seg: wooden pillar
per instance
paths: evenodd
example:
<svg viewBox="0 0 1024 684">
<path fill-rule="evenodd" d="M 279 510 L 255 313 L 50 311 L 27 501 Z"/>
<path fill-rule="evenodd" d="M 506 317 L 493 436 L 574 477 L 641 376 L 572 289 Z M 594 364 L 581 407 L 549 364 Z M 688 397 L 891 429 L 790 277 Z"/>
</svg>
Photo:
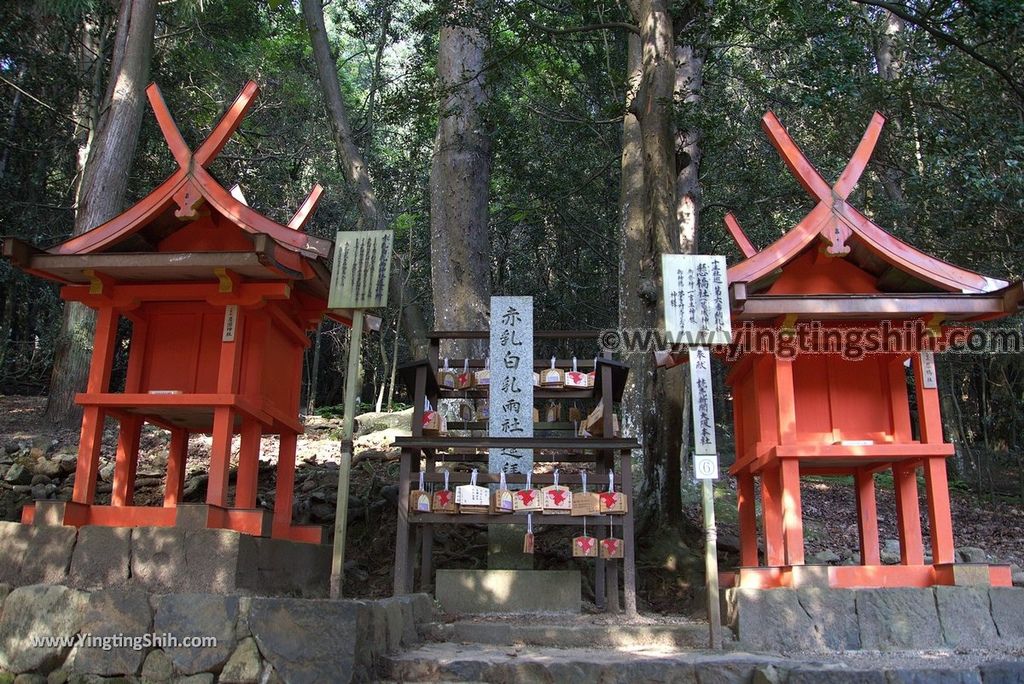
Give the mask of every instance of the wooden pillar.
<svg viewBox="0 0 1024 684">
<path fill-rule="evenodd" d="M 900 533 L 901 563 L 905 565 L 918 565 L 923 564 L 923 546 L 916 474 L 916 463 L 905 467 L 897 464 L 893 466 L 894 488 L 898 527 Z"/>
<path fill-rule="evenodd" d="M 757 544 L 757 530 L 754 477 L 748 470 L 737 475 L 737 485 L 740 550 L 740 565 L 744 567 L 757 567 L 759 563 Z"/>
<path fill-rule="evenodd" d="M 208 487 L 206 504 L 227 508 L 228 503 L 229 472 L 233 430 L 234 411 L 229 407 L 216 407 L 214 413 L 211 449 L 210 453 Z"/>
<path fill-rule="evenodd" d="M 795 459 L 782 459 L 779 468 L 783 530 L 787 565 L 804 565 L 804 551 L 799 466 L 799 462 Z"/>
<path fill-rule="evenodd" d="M 273 527 L 279 529 L 291 527 L 294 492 L 295 465 L 297 434 L 289 431 L 282 431 L 280 435 L 280 441 L 278 461 L 276 475 L 275 498 L 273 517 Z"/>
<path fill-rule="evenodd" d="M 243 421 L 241 437 L 239 460 L 236 482 L 235 507 L 242 509 L 256 509 L 259 466 L 259 460 L 262 432 L 262 424 L 254 418 L 246 417 Z"/>
<path fill-rule="evenodd" d="M 410 529 L 408 503 L 409 499 L 412 450 L 402 449 L 399 477 L 398 514 L 394 570 L 395 574 L 394 595 L 398 596 L 410 593 L 412 588 L 409 584 L 409 569 L 412 563 L 412 559 L 410 555 Z"/>
<path fill-rule="evenodd" d="M 782 520 L 781 491 L 779 471 L 777 466 L 773 469 L 766 469 L 761 472 L 762 515 L 764 531 L 766 566 L 781 566 L 785 564 L 785 552 Z"/>
<path fill-rule="evenodd" d="M 235 412 L 231 406 L 220 406 L 214 409 L 211 450 L 210 454 L 207 504 L 222 507 L 227 507 L 230 461 Z M 237 310 L 236 323 L 232 339 L 222 340 L 219 357 L 217 391 L 221 394 L 231 394 L 237 392 L 240 371 L 242 344 L 244 337 L 244 319 L 241 312 Z"/>
<path fill-rule="evenodd" d="M 129 414 L 123 414 L 119 420 L 119 429 L 112 488 L 111 501 L 112 506 L 128 506 L 133 505 L 135 475 L 137 468 L 138 452 L 143 421 L 141 417 Z"/>
<path fill-rule="evenodd" d="M 912 439 L 912 431 L 910 419 L 907 381 L 902 356 L 888 361 L 889 399 L 890 419 L 892 424 L 893 436 L 897 443 L 909 443 Z"/>
<path fill-rule="evenodd" d="M 955 550 L 952 530 L 951 513 L 946 468 L 946 462 L 944 456 L 925 459 L 924 468 L 930 527 L 930 533 L 933 563 L 953 563 L 955 559 Z"/>
<path fill-rule="evenodd" d="M 794 359 L 775 358 L 775 386 L 778 433 L 779 437 L 779 444 L 792 444 L 796 442 L 796 419 L 793 368 Z"/>
<path fill-rule="evenodd" d="M 866 470 L 857 470 L 855 474 L 856 502 L 858 521 L 861 565 L 880 565 L 879 535 L 874 477 L 872 473 Z"/>
<path fill-rule="evenodd" d="M 189 432 L 183 428 L 173 428 L 171 432 L 164 492 L 163 506 L 168 507 L 175 507 L 182 499 L 187 460 Z"/>
<path fill-rule="evenodd" d="M 101 408 L 94 406 L 85 406 L 83 413 L 75 480 L 72 497 L 73 502 L 90 505 L 94 502 L 102 435 L 106 413 Z M 93 350 L 86 390 L 87 394 L 108 392 L 119 316 L 112 306 L 105 306 L 97 310 Z"/>
<path fill-rule="evenodd" d="M 917 353 L 912 358 L 915 381 L 920 433 L 920 439 L 921 443 L 937 444 L 943 442 L 942 424 L 939 399 L 937 387 L 933 388 L 925 388 L 921 354 Z"/>
</svg>

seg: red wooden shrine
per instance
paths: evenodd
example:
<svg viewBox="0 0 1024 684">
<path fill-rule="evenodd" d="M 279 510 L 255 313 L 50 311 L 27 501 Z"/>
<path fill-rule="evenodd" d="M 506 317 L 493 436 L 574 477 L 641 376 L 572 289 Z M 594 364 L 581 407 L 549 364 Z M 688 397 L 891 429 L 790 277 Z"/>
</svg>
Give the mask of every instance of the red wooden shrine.
<svg viewBox="0 0 1024 684">
<path fill-rule="evenodd" d="M 23 270 L 64 284 L 60 294 L 65 301 L 83 303 L 96 311 L 95 338 L 86 391 L 75 399 L 84 409 L 72 501 L 66 503 L 40 502 L 26 507 L 21 520 L 72 525 L 139 526 L 199 525 L 298 541 L 322 542 L 322 527 L 292 525 L 292 510 L 296 439 L 303 428 L 298 415 L 303 350 L 309 345 L 305 331 L 317 325 L 326 310 L 333 242 L 308 235 L 303 229 L 323 192 L 318 184 L 285 226 L 249 208 L 237 187 L 229 191 L 207 170 L 239 125 L 259 91 L 255 83 L 248 83 L 210 134 L 194 152 L 186 145 L 155 83 L 147 89 L 148 98 L 178 169 L 151 193 L 116 218 L 43 252 L 15 240 L 4 240 L 4 253 Z M 132 499 L 141 431 L 144 422 L 169 430 L 170 442 L 163 506 L 137 506 Z M 181 504 L 189 434 L 212 435 L 206 505 Z M 274 514 L 256 506 L 261 437 L 280 435 Z M 95 504 L 102 431 L 107 417 L 117 421 L 119 431 L 110 505 Z M 109 386 L 120 319 L 129 320 L 131 331 L 126 378 L 122 392 Z M 241 434 L 234 500 L 229 502 L 229 472 L 234 434 Z"/>
<path fill-rule="evenodd" d="M 730 471 L 737 478 L 741 555 L 736 585 L 754 587 L 795 586 L 808 583 L 838 587 L 875 586 L 924 586 L 970 582 L 1010 585 L 1009 569 L 1003 566 L 956 567 L 945 459 L 954 453 L 954 446 L 943 439 L 938 390 L 933 382 L 930 349 L 941 351 L 953 325 L 997 318 L 1020 310 L 1022 285 L 989 278 L 940 261 L 891 236 L 846 201 L 865 168 L 885 121 L 876 113 L 854 154 L 834 186 L 824 181 L 771 112 L 763 117 L 763 127 L 786 164 L 817 204 L 809 214 L 775 243 L 758 252 L 729 214 L 726 225 L 746 259 L 728 269 L 734 331 L 754 347 L 732 362 L 727 378 L 733 396 L 736 460 Z M 800 480 L 803 475 L 851 475 L 856 493 L 861 565 L 805 567 Z M 885 470 L 893 475 L 901 552 L 900 565 L 881 564 L 874 475 Z M 880 338 L 890 351 L 853 358 L 856 354 L 826 353 L 837 336 L 905 328 L 922 332 L 926 345 L 902 346 L 896 337 Z M 808 331 L 813 320 L 822 334 L 805 333 L 808 343 L 790 358 L 756 346 L 756 331 L 787 331 L 795 341 L 798 328 Z M 922 537 L 917 472 L 923 469 L 932 557 L 926 564 Z M 760 487 L 764 559 L 759 563 L 755 488 Z M 911 409 L 907 365 L 912 373 L 916 412 Z"/>
</svg>

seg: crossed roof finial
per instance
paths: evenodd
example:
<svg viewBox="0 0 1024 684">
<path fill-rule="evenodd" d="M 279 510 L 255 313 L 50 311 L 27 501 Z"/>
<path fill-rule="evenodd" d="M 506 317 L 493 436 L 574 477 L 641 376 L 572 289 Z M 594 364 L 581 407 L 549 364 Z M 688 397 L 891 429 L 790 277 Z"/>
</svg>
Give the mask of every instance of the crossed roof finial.
<svg viewBox="0 0 1024 684">
<path fill-rule="evenodd" d="M 210 133 L 193 153 L 188 146 L 175 123 L 158 86 L 154 82 L 146 88 L 147 96 L 167 145 L 179 167 L 185 172 L 198 176 L 208 176 L 206 169 L 215 159 L 241 124 L 260 91 L 257 83 L 249 80 Z M 287 224 L 290 229 L 301 230 L 314 211 L 322 195 L 323 188 L 316 184 Z M 204 198 L 187 185 L 174 197 L 180 206 L 174 215 L 184 219 L 195 218 L 197 208 Z"/>
<path fill-rule="evenodd" d="M 942 261 L 902 241 L 875 224 L 846 201 L 866 168 L 885 122 L 885 116 L 875 111 L 861 140 L 835 184 L 829 184 L 808 160 L 773 113 L 769 111 L 762 119 L 762 127 L 787 166 L 807 193 L 817 201 L 813 209 L 799 222 L 771 245 L 760 250 L 753 245 L 731 213 L 726 214 L 724 223 L 746 259 L 729 268 L 729 282 L 756 283 L 796 256 L 820 237 L 826 241 L 826 253 L 831 256 L 845 256 L 851 254 L 850 239 L 856 236 L 860 245 L 895 268 L 943 290 L 965 292 L 989 292 L 1006 286 L 1007 282 L 990 278 Z"/>
<path fill-rule="evenodd" d="M 772 111 L 768 111 L 762 118 L 762 127 L 788 168 L 811 197 L 819 200 L 815 210 L 823 205 L 831 210 L 834 206 L 843 204 L 861 177 L 874 150 L 886 119 L 880 112 L 875 112 L 858 146 L 834 185 L 830 185 L 809 161 Z M 851 234 L 851 228 L 842 217 L 835 212 L 829 211 L 830 216 L 821 224 L 819 234 L 828 241 L 827 253 L 833 256 L 842 256 L 849 253 L 850 249 L 845 243 Z M 728 229 L 746 257 L 750 257 L 758 253 L 731 213 L 727 213 L 725 220 Z"/>
</svg>

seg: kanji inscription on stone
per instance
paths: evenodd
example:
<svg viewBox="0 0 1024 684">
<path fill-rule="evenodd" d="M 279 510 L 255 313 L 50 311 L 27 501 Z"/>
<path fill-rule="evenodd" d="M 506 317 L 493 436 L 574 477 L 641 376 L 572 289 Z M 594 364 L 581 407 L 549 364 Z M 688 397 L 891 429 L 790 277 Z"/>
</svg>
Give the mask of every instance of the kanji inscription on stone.
<svg viewBox="0 0 1024 684">
<path fill-rule="evenodd" d="M 531 297 L 491 297 L 490 341 L 491 375 L 488 432 L 490 437 L 533 437 L 533 303 Z M 533 453 L 532 449 L 490 448 L 489 453 L 488 472 L 525 473 L 533 470 Z"/>
</svg>

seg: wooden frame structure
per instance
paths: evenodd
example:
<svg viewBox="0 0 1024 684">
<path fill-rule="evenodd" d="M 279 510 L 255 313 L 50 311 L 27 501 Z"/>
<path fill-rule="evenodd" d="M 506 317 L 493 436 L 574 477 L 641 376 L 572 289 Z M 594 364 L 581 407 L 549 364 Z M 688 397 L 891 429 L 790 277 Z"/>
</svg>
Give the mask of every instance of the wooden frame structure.
<svg viewBox="0 0 1024 684">
<path fill-rule="evenodd" d="M 326 312 L 333 242 L 308 235 L 304 229 L 323 192 L 317 184 L 286 226 L 250 209 L 239 189 L 226 190 L 207 169 L 242 122 L 259 89 L 249 81 L 208 136 L 194 152 L 186 145 L 155 83 L 146 91 L 161 131 L 178 166 L 171 176 L 131 208 L 109 221 L 43 252 L 15 239 L 4 239 L 3 254 L 22 270 L 63 284 L 61 295 L 65 301 L 82 303 L 97 311 L 93 351 L 86 390 L 77 396 L 83 415 L 74 488 L 71 502 L 40 501 L 25 507 L 21 520 L 28 523 L 123 526 L 205 526 L 297 541 L 322 542 L 323 528 L 291 524 L 296 440 L 303 429 L 298 412 L 303 351 L 309 344 L 306 331 L 316 326 Z M 145 421 L 171 432 L 163 507 L 135 506 L 133 494 L 141 430 Z M 212 434 L 206 505 L 181 505 L 189 434 Z M 274 515 L 256 505 L 261 437 L 277 433 L 280 441 Z M 110 506 L 95 504 L 102 433 L 107 417 L 118 422 L 119 432 Z M 120 319 L 131 322 L 127 375 L 122 392 L 110 387 Z M 232 437 L 241 434 L 234 502 L 228 502 Z"/>
<path fill-rule="evenodd" d="M 409 513 L 409 497 L 423 466 L 425 482 L 435 485 L 445 480 L 438 466 L 443 463 L 487 465 L 489 447 L 534 448 L 534 463 L 580 463 L 594 466 L 587 483 L 597 491 L 610 482 L 607 473 L 617 466 L 622 492 L 633 499 L 631 450 L 640 447 L 636 440 L 613 437 L 613 406 L 621 397 L 629 367 L 604 356 L 598 359 L 596 382 L 594 388 L 571 390 L 534 389 L 534 400 L 595 400 L 603 404 L 603 436 L 590 438 L 575 437 L 571 423 L 537 423 L 536 431 L 567 431 L 572 437 L 534 437 L 526 438 L 423 436 L 422 425 L 425 397 L 436 407 L 439 399 L 488 397 L 486 390 L 444 390 L 436 383 L 441 340 L 487 340 L 489 331 L 446 331 L 429 333 L 428 358 L 401 367 L 402 377 L 413 399 L 412 436 L 394 440 L 402 448 L 400 467 L 394 593 L 399 595 L 413 592 L 416 554 L 419 550 L 419 591 L 429 592 L 433 586 L 433 526 L 441 524 L 526 524 L 526 514 L 461 514 Z M 622 578 L 624 609 L 631 614 L 636 614 L 636 592 L 634 514 L 632 504 L 624 516 L 587 516 L 595 537 L 605 539 L 610 525 L 619 529 L 625 542 Z M 617 561 L 594 558 L 595 603 L 599 609 L 618 610 L 619 573 Z M 534 331 L 535 339 L 596 339 L 596 331 Z M 583 525 L 582 517 L 569 515 L 535 515 L 533 525 Z M 487 423 L 447 423 L 450 430 L 487 430 Z M 469 472 L 451 472 L 451 486 L 470 483 Z M 540 487 L 554 483 L 552 474 L 532 475 L 533 484 Z M 580 474 L 562 474 L 559 483 L 569 485 L 582 483 Z M 498 483 L 500 475 L 495 473 L 480 473 L 478 483 Z M 525 484 L 525 474 L 507 475 L 509 487 Z M 470 369 L 484 369 L 485 359 L 467 359 Z M 533 366 L 538 370 L 549 367 L 550 359 L 534 359 Z M 580 369 L 593 368 L 593 362 L 580 362 Z M 571 361 L 556 361 L 559 366 L 568 367 Z M 452 359 L 456 367 L 461 367 L 462 359 Z"/>
<path fill-rule="evenodd" d="M 865 169 L 885 120 L 876 112 L 854 154 L 834 186 L 823 180 L 771 111 L 763 117 L 763 127 L 789 169 L 817 203 L 804 219 L 771 246 L 757 250 L 730 213 L 725 224 L 746 259 L 728 269 L 734 330 L 744 326 L 762 339 L 793 340 L 793 354 L 753 346 L 732 364 L 726 382 L 732 388 L 737 459 L 729 471 L 737 478 L 741 558 L 735 584 L 746 587 L 802 586 L 922 586 L 963 583 L 1010 584 L 1009 568 L 999 566 L 966 568 L 954 564 L 954 546 L 945 459 L 954 453 L 954 446 L 943 439 L 938 389 L 930 363 L 932 351 L 942 351 L 950 331 L 942 324 L 993 319 L 1019 311 L 1022 298 L 1021 284 L 993 279 L 940 261 L 893 237 L 848 203 L 848 197 Z M 804 554 L 800 478 L 807 475 L 851 476 L 856 490 L 861 564 L 853 566 L 806 566 Z M 891 470 L 894 482 L 901 551 L 900 565 L 884 566 L 880 560 L 874 474 Z M 882 339 L 879 352 L 860 358 L 823 344 L 822 339 L 848 340 L 874 329 Z M 917 469 L 924 469 L 932 559 L 925 561 L 918 496 Z M 892 329 L 925 331 L 909 348 L 905 338 L 884 338 Z M 755 499 L 760 489 L 763 566 L 759 554 Z M 817 332 L 797 351 L 799 328 L 813 323 Z M 912 403 L 905 366 L 911 366 L 914 392 Z"/>
</svg>

